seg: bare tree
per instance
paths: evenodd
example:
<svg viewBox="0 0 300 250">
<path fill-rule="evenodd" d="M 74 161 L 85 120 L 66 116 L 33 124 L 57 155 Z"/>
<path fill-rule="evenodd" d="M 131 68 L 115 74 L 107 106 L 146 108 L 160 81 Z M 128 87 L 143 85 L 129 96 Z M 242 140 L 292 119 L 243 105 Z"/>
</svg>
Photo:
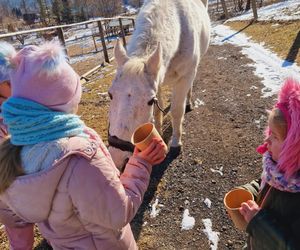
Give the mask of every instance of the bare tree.
<svg viewBox="0 0 300 250">
<path fill-rule="evenodd" d="M 40 11 L 40 15 L 41 19 L 46 26 L 48 25 L 47 18 L 47 11 L 46 4 L 45 0 L 39 0 L 37 1 L 39 6 Z"/>
<path fill-rule="evenodd" d="M 28 12 L 28 10 L 27 5 L 25 0 L 22 0 L 21 5 L 24 10 L 24 13 L 27 14 Z"/>
<path fill-rule="evenodd" d="M 73 17 L 71 8 L 71 4 L 69 0 L 62 0 L 63 7 L 62 18 L 63 22 L 70 23 L 74 22 L 73 21 Z"/>
<path fill-rule="evenodd" d="M 52 11 L 53 13 L 56 18 L 57 23 L 60 24 L 62 20 L 62 17 L 63 5 L 61 0 L 54 0 L 52 3 Z"/>
<path fill-rule="evenodd" d="M 119 14 L 122 12 L 122 8 L 121 1 L 119 0 L 95 0 L 91 3 L 97 12 L 95 14 L 98 16 L 107 17 L 111 17 Z"/>
<path fill-rule="evenodd" d="M 79 21 L 83 21 L 87 19 L 91 16 L 89 12 L 89 7 L 90 1 L 86 0 L 74 0 L 73 7 L 76 11 L 76 17 Z"/>
<path fill-rule="evenodd" d="M 2 18 L 6 16 L 6 17 L 11 15 L 10 14 L 9 0 L 5 0 L 7 1 L 1 1 L 0 6 L 0 15 Z"/>
<path fill-rule="evenodd" d="M 143 3 L 143 0 L 130 0 L 129 3 L 131 5 L 135 7 L 141 7 Z"/>
</svg>

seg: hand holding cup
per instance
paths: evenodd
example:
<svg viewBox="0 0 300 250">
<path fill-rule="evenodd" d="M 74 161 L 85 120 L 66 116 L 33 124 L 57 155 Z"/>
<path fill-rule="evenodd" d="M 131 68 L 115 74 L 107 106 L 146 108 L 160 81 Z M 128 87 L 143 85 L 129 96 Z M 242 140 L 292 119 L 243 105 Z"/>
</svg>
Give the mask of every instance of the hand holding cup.
<svg viewBox="0 0 300 250">
<path fill-rule="evenodd" d="M 152 141 L 147 148 L 142 151 L 141 151 L 136 147 L 135 146 L 134 154 L 140 157 L 151 164 L 152 165 L 156 165 L 160 163 L 165 159 L 166 155 L 166 153 L 164 147 L 165 147 L 163 141 L 157 138 L 153 138 Z"/>
<path fill-rule="evenodd" d="M 132 143 L 136 146 L 134 153 L 145 159 L 147 161 L 152 165 L 154 165 L 158 164 L 162 162 L 166 156 L 168 148 L 167 147 L 160 135 L 156 129 L 153 123 L 146 123 L 141 125 L 134 131 L 134 132 L 131 139 Z"/>
<path fill-rule="evenodd" d="M 245 230 L 249 221 L 248 222 L 245 218 L 244 214 L 241 213 L 242 208 L 240 207 L 244 206 L 244 203 L 254 202 L 254 198 L 252 193 L 247 190 L 243 189 L 234 189 L 225 194 L 224 200 L 224 204 L 229 215 L 233 222 L 236 227 L 237 228 L 241 230 Z"/>
<path fill-rule="evenodd" d="M 255 215 L 259 212 L 260 208 L 256 202 L 252 200 L 247 200 L 249 201 L 245 202 L 242 203 L 240 208 L 239 209 L 240 212 L 243 216 L 247 223 L 249 223 Z"/>
</svg>

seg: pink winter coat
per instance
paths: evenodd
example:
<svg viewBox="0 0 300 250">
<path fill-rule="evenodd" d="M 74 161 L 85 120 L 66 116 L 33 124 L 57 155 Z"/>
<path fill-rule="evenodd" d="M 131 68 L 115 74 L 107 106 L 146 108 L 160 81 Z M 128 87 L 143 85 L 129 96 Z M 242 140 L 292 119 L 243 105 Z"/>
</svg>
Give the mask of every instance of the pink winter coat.
<svg viewBox="0 0 300 250">
<path fill-rule="evenodd" d="M 152 166 L 138 157 L 131 157 L 122 175 L 117 170 L 105 146 L 99 137 L 95 136 L 91 138 L 71 137 L 64 149 L 64 156 L 55 161 L 51 167 L 37 173 L 18 177 L 4 193 L 0 195 L 0 222 L 9 226 L 22 226 L 27 223 L 37 223 L 42 234 L 50 243 L 54 249 L 85 249 L 89 250 L 98 249 L 108 250 L 127 249 L 138 249 L 129 224 L 135 215 L 143 199 L 143 195 L 147 189 Z"/>
</svg>

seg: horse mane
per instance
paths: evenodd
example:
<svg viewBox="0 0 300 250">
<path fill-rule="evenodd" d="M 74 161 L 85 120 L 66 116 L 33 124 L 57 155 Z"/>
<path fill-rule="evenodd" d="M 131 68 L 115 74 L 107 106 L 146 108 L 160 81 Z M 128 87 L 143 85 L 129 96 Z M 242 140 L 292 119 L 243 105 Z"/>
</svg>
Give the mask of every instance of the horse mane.
<svg viewBox="0 0 300 250">
<path fill-rule="evenodd" d="M 164 15 L 163 11 L 158 7 L 160 1 L 154 0 L 149 1 L 145 0 L 144 5 L 142 11 L 138 16 L 136 22 L 136 29 L 133 34 L 130 43 L 128 44 L 127 51 L 129 56 L 144 56 L 148 55 L 152 53 L 156 47 L 157 43 L 160 39 L 160 35 L 162 27 L 160 27 L 159 22 L 156 17 L 161 16 L 157 13 L 162 11 L 161 15 Z"/>
<path fill-rule="evenodd" d="M 132 57 L 124 64 L 123 68 L 123 72 L 126 72 L 126 74 L 135 75 L 135 76 L 139 76 L 143 75 L 145 67 L 145 58 Z"/>
</svg>

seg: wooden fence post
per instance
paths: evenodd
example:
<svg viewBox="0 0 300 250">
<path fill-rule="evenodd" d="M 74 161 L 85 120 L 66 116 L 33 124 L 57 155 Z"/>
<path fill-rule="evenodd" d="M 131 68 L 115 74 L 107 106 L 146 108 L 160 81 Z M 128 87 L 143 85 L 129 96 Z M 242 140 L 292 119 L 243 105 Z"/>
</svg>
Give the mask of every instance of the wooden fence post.
<svg viewBox="0 0 300 250">
<path fill-rule="evenodd" d="M 102 22 L 100 21 L 96 22 L 98 23 L 99 32 L 101 40 L 103 51 L 104 56 L 105 60 L 105 62 L 109 63 L 110 62 L 109 59 L 106 45 L 105 40 L 103 29 Z"/>
<path fill-rule="evenodd" d="M 251 0 L 252 4 L 253 13 L 254 19 L 255 20 L 259 19 L 258 18 L 257 9 L 256 3 L 256 0 Z"/>
<path fill-rule="evenodd" d="M 57 31 L 58 37 L 62 45 L 64 46 L 66 54 L 68 57 L 68 52 L 66 47 L 64 35 L 63 30 L 60 26 L 58 29 L 57 27 Z"/>
<path fill-rule="evenodd" d="M 126 43 L 125 34 L 122 23 L 122 19 L 120 18 L 119 17 L 119 22 L 120 28 L 121 36 L 123 40 L 123 45 L 126 49 Z"/>
<path fill-rule="evenodd" d="M 225 18 L 228 19 L 229 17 L 228 11 L 225 3 L 225 0 L 221 0 L 222 7 L 225 15 Z"/>
</svg>

